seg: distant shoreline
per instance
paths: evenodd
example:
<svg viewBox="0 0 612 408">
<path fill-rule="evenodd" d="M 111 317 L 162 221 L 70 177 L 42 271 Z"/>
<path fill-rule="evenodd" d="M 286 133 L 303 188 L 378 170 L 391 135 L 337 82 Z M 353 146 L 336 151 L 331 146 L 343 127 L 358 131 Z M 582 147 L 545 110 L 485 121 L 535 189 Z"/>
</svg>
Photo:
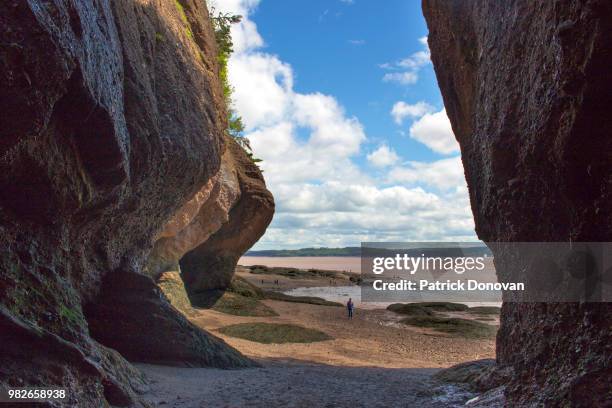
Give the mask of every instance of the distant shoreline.
<svg viewBox="0 0 612 408">
<path fill-rule="evenodd" d="M 319 257 L 313 256 L 251 256 L 247 255 L 240 258 L 238 264 L 243 266 L 264 265 L 270 267 L 294 268 L 304 270 L 315 269 L 331 271 L 361 273 L 361 258 L 353 256 L 323 256 Z"/>
<path fill-rule="evenodd" d="M 252 257 L 276 257 L 280 258 L 285 257 L 362 257 L 362 250 L 366 250 L 366 254 L 372 254 L 374 250 L 377 257 L 388 252 L 390 256 L 399 253 L 406 253 L 411 256 L 418 256 L 423 252 L 431 255 L 436 254 L 440 255 L 455 256 L 482 254 L 492 255 L 490 250 L 485 244 L 477 244 L 467 247 L 459 247 L 455 246 L 443 247 L 438 246 L 428 247 L 426 243 L 419 243 L 419 247 L 408 247 L 401 249 L 397 249 L 381 247 L 353 247 L 331 248 L 324 247 L 318 248 L 313 247 L 297 249 L 271 250 L 250 250 L 243 256 Z"/>
<path fill-rule="evenodd" d="M 340 257 L 361 257 L 361 247 L 328 248 L 316 248 L 312 247 L 310 248 L 305 248 L 290 250 L 252 250 L 247 252 L 244 256 L 261 257 Z"/>
</svg>

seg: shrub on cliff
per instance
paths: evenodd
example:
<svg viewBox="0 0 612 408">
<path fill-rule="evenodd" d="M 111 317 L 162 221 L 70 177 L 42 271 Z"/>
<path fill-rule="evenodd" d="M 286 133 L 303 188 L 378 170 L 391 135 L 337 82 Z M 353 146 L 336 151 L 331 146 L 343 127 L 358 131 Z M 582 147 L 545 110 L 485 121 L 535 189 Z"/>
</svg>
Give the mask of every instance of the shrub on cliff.
<svg viewBox="0 0 612 408">
<path fill-rule="evenodd" d="M 228 110 L 228 134 L 233 137 L 255 163 L 261 162 L 261 159 L 255 158 L 253 155 L 249 139 L 243 135 L 244 129 L 244 125 L 242 119 L 232 107 L 233 102 L 232 99 L 233 88 L 229 82 L 228 71 L 228 62 L 233 50 L 233 43 L 231 35 L 231 25 L 241 22 L 242 16 L 229 13 L 216 13 L 214 7 L 211 7 L 210 15 L 215 32 L 215 37 L 218 49 L 218 60 L 220 68 L 219 74 L 223 87 L 224 96 Z"/>
</svg>

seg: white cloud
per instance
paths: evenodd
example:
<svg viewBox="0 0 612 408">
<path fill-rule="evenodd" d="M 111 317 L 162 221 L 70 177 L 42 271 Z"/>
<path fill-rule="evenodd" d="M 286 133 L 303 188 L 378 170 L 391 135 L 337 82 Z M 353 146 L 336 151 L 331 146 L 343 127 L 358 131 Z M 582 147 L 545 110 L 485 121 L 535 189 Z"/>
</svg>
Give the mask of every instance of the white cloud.
<svg viewBox="0 0 612 408">
<path fill-rule="evenodd" d="M 278 208 L 274 223 L 263 238 L 262 244 L 269 248 L 288 247 L 303 247 L 305 242 L 314 246 L 336 246 L 357 245 L 362 241 L 403 241 L 448 240 L 465 241 L 474 239 L 474 225 L 466 190 L 455 188 L 444 194 L 432 194 L 418 187 L 410 188 L 399 186 L 384 188 L 375 188 L 358 185 L 328 184 L 313 186 L 303 186 L 298 190 L 275 194 L 287 206 Z"/>
<path fill-rule="evenodd" d="M 354 4 L 354 0 L 340 0 L 340 2 L 341 2 L 348 5 L 352 5 Z"/>
<path fill-rule="evenodd" d="M 268 126 L 261 126 L 247 135 L 257 157 L 263 159 L 262 167 L 265 171 L 266 179 L 273 191 L 278 186 L 287 183 L 300 183 L 334 179 L 339 180 L 352 180 L 360 178 L 366 181 L 367 177 L 362 175 L 350 158 L 359 153 L 361 144 L 366 138 L 361 125 L 356 119 L 346 117 L 342 109 L 334 98 L 320 94 L 301 94 L 292 92 L 287 96 L 290 100 L 283 109 L 285 115 L 278 123 Z M 299 136 L 300 132 L 308 134 L 306 138 Z"/>
<path fill-rule="evenodd" d="M 391 149 L 386 145 L 381 145 L 378 149 L 371 153 L 367 155 L 367 159 L 373 166 L 382 168 L 395 164 L 399 159 L 398 155 Z"/>
<path fill-rule="evenodd" d="M 443 194 L 433 194 L 420 187 L 393 186 L 382 188 L 360 184 L 329 182 L 318 185 L 286 185 L 275 194 L 276 199 L 281 203 L 278 207 L 274 222 L 264 237 L 262 243 L 268 247 L 303 247 L 306 241 L 309 245 L 333 246 L 356 245 L 362 241 L 472 240 L 474 226 L 466 191 L 459 188 L 452 189 Z"/>
<path fill-rule="evenodd" d="M 243 118 L 248 130 L 258 127 L 276 123 L 285 117 L 287 108 L 291 101 L 291 95 L 293 83 L 293 74 L 290 66 L 282 62 L 275 56 L 258 52 L 251 52 L 247 53 L 238 53 L 230 59 L 229 68 L 229 76 L 234 89 L 232 97 L 236 108 Z"/>
<path fill-rule="evenodd" d="M 391 113 L 394 119 L 397 124 L 402 124 L 405 118 L 417 118 L 421 117 L 426 114 L 433 112 L 435 108 L 431 105 L 425 102 L 421 101 L 414 104 L 408 104 L 402 101 L 398 101 L 393 105 Z"/>
<path fill-rule="evenodd" d="M 466 185 L 461 157 L 457 156 L 432 162 L 410 162 L 406 165 L 393 168 L 389 173 L 389 181 L 405 183 L 409 185 L 426 185 L 434 187 L 439 190 L 443 190 L 447 191 L 458 187 L 462 187 Z"/>
<path fill-rule="evenodd" d="M 448 117 L 444 109 L 435 113 L 428 113 L 424 115 L 418 120 L 412 124 L 409 130 L 410 137 L 424 144 L 435 152 L 443 154 L 449 154 L 459 152 L 459 146 L 456 140 Z"/>
<path fill-rule="evenodd" d="M 425 48 L 412 54 L 408 57 L 394 63 L 387 63 L 379 64 L 380 68 L 387 70 L 398 71 L 386 73 L 383 77 L 383 82 L 396 82 L 405 85 L 415 84 L 419 78 L 418 73 L 423 67 L 430 63 L 430 51 L 427 42 L 427 37 L 421 37 L 418 41 Z"/>
<path fill-rule="evenodd" d="M 416 83 L 418 80 L 418 73 L 411 71 L 403 72 L 386 73 L 383 77 L 383 82 L 395 82 L 399 83 L 403 85 L 408 85 Z"/>
<path fill-rule="evenodd" d="M 366 41 L 361 39 L 357 40 L 355 39 L 354 39 L 347 41 L 351 44 L 357 46 L 365 45 Z"/>
<path fill-rule="evenodd" d="M 318 22 L 321 23 L 329 13 L 329 9 L 325 9 L 319 16 L 318 18 Z"/>
<path fill-rule="evenodd" d="M 430 54 L 428 50 L 426 51 L 419 51 L 413 54 L 409 57 L 398 62 L 397 64 L 399 67 L 411 69 L 418 69 L 430 62 Z"/>
</svg>

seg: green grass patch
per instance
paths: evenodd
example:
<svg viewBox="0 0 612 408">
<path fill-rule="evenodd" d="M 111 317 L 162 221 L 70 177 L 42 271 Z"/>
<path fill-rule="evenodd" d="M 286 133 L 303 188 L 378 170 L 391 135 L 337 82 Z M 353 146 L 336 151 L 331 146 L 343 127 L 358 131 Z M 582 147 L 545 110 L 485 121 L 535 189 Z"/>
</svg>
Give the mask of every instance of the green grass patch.
<svg viewBox="0 0 612 408">
<path fill-rule="evenodd" d="M 406 304 L 398 303 L 388 305 L 387 309 L 396 313 L 401 314 L 412 316 L 433 316 L 435 313 L 428 308 L 424 307 L 419 304 L 413 303 Z"/>
<path fill-rule="evenodd" d="M 280 292 L 270 291 L 264 291 L 264 296 L 268 299 L 280 301 L 290 302 L 311 304 L 316 305 L 328 306 L 343 307 L 344 305 L 340 303 L 326 300 L 318 297 L 302 296 L 293 296 L 285 294 Z"/>
<path fill-rule="evenodd" d="M 467 312 L 471 314 L 490 315 L 499 315 L 501 311 L 501 308 L 492 306 L 480 306 L 476 307 L 472 307 L 467 310 Z"/>
<path fill-rule="evenodd" d="M 244 339 L 265 344 L 300 343 L 310 343 L 328 340 L 332 340 L 332 337 L 320 331 L 296 325 L 288 324 L 256 323 L 241 323 L 220 328 L 219 332 L 228 336 Z"/>
<path fill-rule="evenodd" d="M 174 307 L 186 315 L 190 315 L 194 314 L 191 302 L 186 291 L 184 283 L 178 272 L 164 272 L 158 279 L 157 284 L 161 291 L 167 298 L 173 307 Z"/>
<path fill-rule="evenodd" d="M 264 292 L 260 288 L 256 286 L 244 279 L 238 276 L 234 276 L 227 290 L 230 292 L 246 297 L 257 299 L 262 299 L 265 297 Z"/>
<path fill-rule="evenodd" d="M 278 314 L 272 309 L 255 298 L 242 296 L 231 292 L 227 292 L 218 299 L 212 307 L 213 310 L 228 314 L 240 316 L 253 316 L 257 317 L 278 316 Z"/>
<path fill-rule="evenodd" d="M 456 318 L 452 318 L 432 316 L 415 316 L 402 319 L 400 322 L 407 325 L 418 327 L 427 328 L 465 338 L 491 338 L 496 334 L 497 328 L 493 326 L 480 322 L 472 320 Z"/>
<path fill-rule="evenodd" d="M 447 302 L 422 302 L 418 303 L 414 303 L 422 307 L 430 309 L 435 311 L 448 312 L 460 311 L 464 311 L 468 310 L 468 306 L 464 304 Z"/>
<path fill-rule="evenodd" d="M 185 28 L 187 35 L 190 39 L 194 38 L 188 18 L 186 14 L 183 6 L 179 0 L 175 0 L 175 4 L 176 8 L 178 11 L 181 19 L 185 26 Z"/>
<path fill-rule="evenodd" d="M 251 274 L 266 274 L 277 275 L 294 279 L 323 278 L 339 278 L 339 272 L 330 270 L 310 269 L 302 269 L 283 267 L 269 267 L 261 265 L 248 266 Z"/>
<path fill-rule="evenodd" d="M 75 325 L 82 325 L 84 322 L 84 318 L 80 310 L 75 310 L 77 309 L 70 308 L 63 304 L 61 304 L 59 309 L 59 313 L 62 319 L 66 320 Z"/>
</svg>

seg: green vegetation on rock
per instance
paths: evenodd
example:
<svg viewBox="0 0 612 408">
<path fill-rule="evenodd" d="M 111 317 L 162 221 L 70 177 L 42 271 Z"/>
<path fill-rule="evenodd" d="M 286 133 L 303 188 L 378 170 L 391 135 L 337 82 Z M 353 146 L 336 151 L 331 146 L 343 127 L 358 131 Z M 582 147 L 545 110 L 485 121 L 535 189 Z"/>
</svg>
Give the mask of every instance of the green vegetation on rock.
<svg viewBox="0 0 612 408">
<path fill-rule="evenodd" d="M 84 323 L 84 318 L 81 311 L 74 308 L 70 308 L 63 304 L 61 304 L 59 310 L 60 316 L 64 319 L 75 325 L 80 325 Z"/>
<path fill-rule="evenodd" d="M 185 26 L 186 33 L 189 38 L 192 39 L 194 38 L 190 23 L 189 22 L 183 6 L 180 1 L 181 0 L 175 0 L 175 6 L 177 10 L 179 13 L 181 19 Z"/>
<path fill-rule="evenodd" d="M 246 280 L 238 276 L 234 276 L 227 290 L 238 295 L 258 299 L 263 299 L 265 296 L 263 291 L 258 287 L 252 284 Z"/>
<path fill-rule="evenodd" d="M 400 320 L 401 323 L 412 326 L 432 329 L 460 337 L 471 338 L 491 338 L 497 333 L 497 327 L 480 322 L 472 320 L 458 318 L 454 318 L 431 316 L 414 316 Z"/>
<path fill-rule="evenodd" d="M 218 299 L 212 307 L 213 310 L 228 314 L 240 316 L 254 316 L 258 317 L 279 316 L 275 311 L 258 300 L 254 298 L 239 295 L 229 292 L 227 292 Z"/>
<path fill-rule="evenodd" d="M 472 314 L 489 315 L 499 315 L 501 311 L 501 308 L 492 306 L 479 306 L 475 307 L 472 307 L 467 310 L 467 312 Z"/>
<path fill-rule="evenodd" d="M 466 311 L 468 310 L 468 306 L 464 304 L 448 302 L 419 302 L 418 305 L 422 307 L 437 311 L 448 312 L 453 312 Z"/>
<path fill-rule="evenodd" d="M 228 133 L 245 151 L 251 160 L 256 163 L 262 160 L 253 156 L 249 139 L 244 136 L 244 125 L 241 118 L 237 113 L 233 107 L 233 102 L 232 98 L 233 88 L 229 82 L 228 69 L 229 58 L 233 52 L 233 43 L 231 35 L 231 25 L 241 22 L 242 16 L 229 13 L 220 13 L 216 14 L 215 9 L 211 8 L 210 13 L 210 17 L 213 24 L 218 51 L 219 74 L 222 84 L 224 96 L 227 105 Z"/>
<path fill-rule="evenodd" d="M 413 316 L 433 316 L 435 313 L 431 310 L 416 303 L 403 304 L 401 303 L 396 303 L 388 306 L 387 309 L 396 313 L 401 314 Z"/>
<path fill-rule="evenodd" d="M 293 296 L 285 294 L 280 292 L 270 291 L 265 291 L 264 294 L 267 299 L 281 301 L 299 303 L 303 303 L 317 305 L 326 306 L 343 307 L 344 305 L 340 303 L 326 300 L 318 297 L 304 296 Z"/>
<path fill-rule="evenodd" d="M 157 283 L 159 288 L 169 301 L 171 305 L 184 314 L 189 316 L 194 313 L 191 303 L 186 291 L 183 280 L 180 276 L 179 272 L 164 272 L 158 279 Z"/>
<path fill-rule="evenodd" d="M 427 315 L 429 316 L 434 315 L 433 311 L 444 312 L 457 312 L 466 311 L 469 309 L 467 305 L 457 303 L 445 302 L 420 302 L 416 303 L 412 303 L 404 304 L 400 303 L 392 304 L 387 307 L 387 310 L 402 314 L 417 315 Z"/>
<path fill-rule="evenodd" d="M 235 337 L 261 343 L 269 344 L 296 343 L 309 343 L 334 339 L 325 333 L 317 330 L 291 324 L 253 323 L 243 323 L 223 327 L 219 329 L 219 332 L 230 337 Z"/>
<path fill-rule="evenodd" d="M 248 267 L 251 274 L 272 274 L 286 277 L 294 279 L 322 278 L 337 278 L 340 272 L 330 270 L 310 269 L 300 269 L 288 267 L 269 267 L 261 265 L 253 265 Z"/>
</svg>

